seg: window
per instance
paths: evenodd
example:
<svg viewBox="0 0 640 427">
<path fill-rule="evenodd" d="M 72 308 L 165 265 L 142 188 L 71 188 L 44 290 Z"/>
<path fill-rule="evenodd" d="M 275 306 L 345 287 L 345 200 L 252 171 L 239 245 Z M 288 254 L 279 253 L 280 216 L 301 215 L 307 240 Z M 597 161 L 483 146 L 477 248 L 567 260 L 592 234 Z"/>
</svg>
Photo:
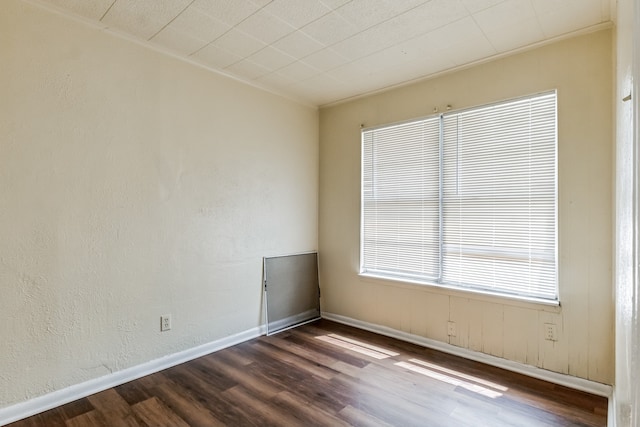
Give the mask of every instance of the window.
<svg viewBox="0 0 640 427">
<path fill-rule="evenodd" d="M 541 300 L 557 301 L 557 154 L 556 91 L 548 93 L 398 124 L 362 130 L 362 198 L 361 273 L 371 275 Z"/>
</svg>

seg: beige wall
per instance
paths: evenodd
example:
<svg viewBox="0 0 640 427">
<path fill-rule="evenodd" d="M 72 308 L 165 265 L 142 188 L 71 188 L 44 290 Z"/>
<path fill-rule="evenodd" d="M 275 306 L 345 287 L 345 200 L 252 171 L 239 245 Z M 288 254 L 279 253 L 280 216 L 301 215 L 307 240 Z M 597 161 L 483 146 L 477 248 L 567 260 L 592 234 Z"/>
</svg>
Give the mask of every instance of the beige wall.
<svg viewBox="0 0 640 427">
<path fill-rule="evenodd" d="M 320 110 L 320 220 L 319 237 L 323 311 L 364 321 L 558 372 L 610 384 L 614 378 L 612 272 L 611 216 L 612 160 L 612 32 L 606 30 L 554 44 L 450 74 Z M 371 126 L 428 115 L 437 107 L 442 111 L 448 103 L 457 109 L 549 90 L 558 89 L 559 141 L 559 280 L 561 308 L 552 307 L 423 286 L 359 277 L 360 125 Z M 559 338 L 558 342 L 544 341 L 542 330 L 543 323 L 558 324 Z M 457 337 L 447 337 L 447 321 L 457 322 Z"/>
<path fill-rule="evenodd" d="M 261 256 L 313 250 L 317 247 L 318 111 L 228 79 L 17 0 L 2 0 L 0 7 L 0 325 L 0 407 L 259 326 L 262 322 Z M 173 331 L 159 332 L 159 315 L 172 313 Z"/>
</svg>

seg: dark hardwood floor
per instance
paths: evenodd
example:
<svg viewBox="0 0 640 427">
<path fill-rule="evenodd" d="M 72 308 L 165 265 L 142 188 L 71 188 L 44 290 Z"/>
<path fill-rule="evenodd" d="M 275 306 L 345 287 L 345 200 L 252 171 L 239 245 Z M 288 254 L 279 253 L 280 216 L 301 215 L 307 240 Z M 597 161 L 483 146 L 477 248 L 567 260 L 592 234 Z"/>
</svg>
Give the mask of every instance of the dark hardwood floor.
<svg viewBox="0 0 640 427">
<path fill-rule="evenodd" d="M 10 427 L 52 426 L 222 426 L 475 426 L 606 426 L 607 400 L 581 392 L 335 323 L 322 320 L 274 336 L 258 338 L 71 403 L 15 423 Z"/>
</svg>

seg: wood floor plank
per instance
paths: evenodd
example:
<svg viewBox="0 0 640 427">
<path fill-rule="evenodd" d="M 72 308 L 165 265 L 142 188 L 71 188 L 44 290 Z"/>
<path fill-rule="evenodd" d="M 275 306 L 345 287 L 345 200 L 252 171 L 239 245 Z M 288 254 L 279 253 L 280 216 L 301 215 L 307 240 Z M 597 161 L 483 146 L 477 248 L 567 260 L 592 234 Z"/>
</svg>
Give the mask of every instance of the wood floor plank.
<svg viewBox="0 0 640 427">
<path fill-rule="evenodd" d="M 392 427 L 392 425 L 385 422 L 371 415 L 353 407 L 350 405 L 348 405 L 339 412 L 339 416 L 344 420 L 350 425 L 362 427 Z"/>
<path fill-rule="evenodd" d="M 254 421 L 246 417 L 242 408 L 237 407 L 234 402 L 230 402 L 220 391 L 210 387 L 198 377 L 186 371 L 179 371 L 171 368 L 165 375 L 172 381 L 182 394 L 189 396 L 192 400 L 195 399 L 202 405 L 209 409 L 223 425 L 254 425 Z"/>
<path fill-rule="evenodd" d="M 246 354 L 253 358 L 255 362 L 259 362 L 260 368 L 269 368 L 269 376 L 281 385 L 303 381 L 309 381 L 313 374 L 305 368 L 297 364 L 292 364 L 285 360 L 276 357 L 276 353 L 269 352 L 264 349 L 251 344 L 252 343 L 247 343 L 241 347 Z"/>
<path fill-rule="evenodd" d="M 209 394 L 215 394 L 224 391 L 227 387 L 221 389 L 215 386 L 216 382 L 211 380 L 196 369 L 192 369 L 192 365 L 188 367 L 183 365 L 178 366 L 165 371 L 165 377 L 175 384 L 177 384 L 183 387 L 188 387 L 191 389 L 205 392 Z"/>
<path fill-rule="evenodd" d="M 258 340 L 264 341 L 289 353 L 294 354 L 300 357 L 322 366 L 329 368 L 336 363 L 340 361 L 327 355 L 317 353 L 301 345 L 292 342 L 279 335 L 267 337 L 262 337 Z"/>
<path fill-rule="evenodd" d="M 533 406 L 526 402 L 521 402 L 505 397 L 499 398 L 499 418 L 508 420 L 521 419 L 528 419 L 530 423 L 521 423 L 521 425 L 535 427 L 539 425 L 545 426 L 566 425 L 594 426 L 601 425 L 599 420 L 594 422 L 591 416 L 586 411 L 571 411 L 571 415 L 567 417 L 567 413 L 554 411 L 550 409 L 551 405 L 544 407 Z M 466 391 L 460 391 L 460 393 L 466 393 Z"/>
<path fill-rule="evenodd" d="M 105 419 L 102 414 L 95 410 L 94 410 L 77 416 L 67 420 L 66 423 L 66 427 L 108 427 L 109 425 Z"/>
<path fill-rule="evenodd" d="M 265 381 L 274 382 L 279 390 L 288 390 L 313 403 L 314 406 L 330 413 L 336 413 L 342 409 L 345 405 L 350 403 L 354 398 L 347 387 L 319 377 L 307 376 L 297 376 L 295 372 L 296 368 L 288 365 L 277 360 L 264 360 L 259 364 L 254 364 L 249 367 L 250 374 L 259 381 Z"/>
<path fill-rule="evenodd" d="M 194 363 L 184 364 L 174 368 L 174 370 L 197 377 L 199 381 L 206 383 L 210 387 L 221 392 L 233 387 L 238 384 L 238 381 L 228 376 L 223 372 L 212 368 L 201 359 L 197 359 Z"/>
<path fill-rule="evenodd" d="M 57 427 L 65 427 L 65 418 L 63 414 L 57 408 L 47 411 L 36 416 L 37 422 L 36 424 L 40 426 Z"/>
<path fill-rule="evenodd" d="M 140 382 L 133 381 L 128 383 L 123 384 L 114 388 L 117 393 L 131 406 L 135 405 L 135 404 L 153 397 L 151 393 L 146 390 L 142 387 Z"/>
<path fill-rule="evenodd" d="M 63 420 L 67 420 L 91 411 L 95 409 L 93 407 L 86 398 L 82 398 L 62 406 L 57 409 L 60 414 Z"/>
<path fill-rule="evenodd" d="M 263 378 L 259 381 L 256 380 L 256 375 L 252 374 L 251 365 L 245 366 L 233 366 L 233 362 L 226 358 L 216 357 L 204 357 L 199 362 L 203 363 L 211 369 L 222 373 L 235 381 L 236 384 L 244 384 L 246 388 L 250 389 L 267 399 L 272 397 L 282 391 L 276 382 L 269 378 Z"/>
<path fill-rule="evenodd" d="M 296 418 L 302 420 L 306 426 L 329 426 L 342 427 L 350 425 L 342 419 L 316 406 L 311 402 L 297 394 L 287 391 L 283 391 L 272 399 L 273 404 L 277 406 L 283 411 L 295 414 Z"/>
<path fill-rule="evenodd" d="M 417 381 L 413 372 L 406 372 L 394 365 L 389 367 L 389 369 L 383 369 L 373 364 L 362 370 L 359 381 L 365 384 L 375 390 L 385 390 L 385 394 L 400 399 L 429 411 L 449 413 L 455 408 L 456 404 L 454 397 L 455 388 L 450 384 L 428 378 L 421 378 Z"/>
<path fill-rule="evenodd" d="M 221 351 L 223 351 L 229 353 L 230 355 L 236 363 L 236 364 L 244 366 L 251 364 L 254 361 L 249 358 L 245 357 L 245 356 L 242 351 L 235 347 L 229 347 Z"/>
<path fill-rule="evenodd" d="M 271 336 L 263 336 L 142 378 L 12 424 L 9 427 L 195 426 L 200 427 L 237 426 L 364 426 L 505 427 L 606 426 L 608 403 L 606 399 L 483 364 L 329 321 L 321 320 Z"/>
<path fill-rule="evenodd" d="M 171 370 L 167 369 L 162 371 L 142 377 L 132 382 L 147 394 L 153 395 L 153 390 L 156 386 L 164 384 L 172 384 L 170 380 L 168 379 L 166 374 Z"/>
<path fill-rule="evenodd" d="M 206 399 L 196 397 L 192 395 L 177 384 L 171 384 L 170 381 L 153 381 L 153 383 L 149 383 L 149 379 L 141 379 L 141 381 L 147 381 L 145 387 L 161 400 L 171 410 L 177 414 L 191 426 L 200 427 L 218 427 L 227 425 L 218 419 L 218 418 L 207 405 Z"/>
<path fill-rule="evenodd" d="M 335 385 L 340 384 L 356 393 L 358 397 L 357 401 L 350 403 L 354 407 L 364 411 L 379 419 L 392 425 L 413 426 L 421 426 L 425 425 L 424 417 L 428 414 L 429 425 L 435 427 L 439 426 L 446 427 L 450 426 L 449 408 L 440 408 L 427 401 L 420 405 L 394 394 L 383 392 L 379 389 L 351 377 L 340 376 L 331 381 Z"/>
<path fill-rule="evenodd" d="M 88 397 L 87 399 L 91 404 L 104 418 L 110 426 L 117 427 L 140 427 L 141 425 L 136 417 L 129 404 L 112 388 Z"/>
<path fill-rule="evenodd" d="M 305 371 L 315 376 L 329 380 L 337 374 L 334 370 L 313 362 L 307 359 L 291 353 L 281 350 L 277 347 L 262 341 L 258 341 L 251 346 L 266 357 L 275 358 L 297 368 Z"/>
<path fill-rule="evenodd" d="M 288 340 L 294 343 L 305 347 L 319 354 L 324 354 L 330 356 L 335 359 L 337 359 L 345 363 L 351 364 L 357 367 L 364 367 L 371 361 L 359 357 L 359 355 L 350 353 L 346 351 L 340 351 L 330 350 L 325 346 L 321 345 L 319 341 L 313 339 L 300 334 L 292 333 Z"/>
<path fill-rule="evenodd" d="M 261 399 L 247 391 L 241 384 L 228 390 L 223 393 L 228 400 L 233 402 L 244 411 L 251 420 L 255 420 L 257 425 L 266 426 L 293 426 L 305 424 L 305 420 L 296 418 L 294 413 L 282 411 L 276 406 L 271 404 L 271 399 Z"/>
<path fill-rule="evenodd" d="M 189 424 L 174 412 L 163 404 L 156 396 L 132 405 L 132 409 L 141 420 L 149 426 L 160 427 L 189 427 Z"/>
</svg>

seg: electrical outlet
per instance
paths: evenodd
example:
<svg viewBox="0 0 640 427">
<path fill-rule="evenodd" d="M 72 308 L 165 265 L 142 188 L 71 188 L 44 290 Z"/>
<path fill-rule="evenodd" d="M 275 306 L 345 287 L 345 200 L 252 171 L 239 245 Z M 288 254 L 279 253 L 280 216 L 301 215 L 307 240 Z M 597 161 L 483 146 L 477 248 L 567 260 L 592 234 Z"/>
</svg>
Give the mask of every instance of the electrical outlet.
<svg viewBox="0 0 640 427">
<path fill-rule="evenodd" d="M 555 324 L 545 323 L 544 326 L 545 340 L 553 341 L 557 341 L 557 327 Z"/>
<path fill-rule="evenodd" d="M 167 331 L 171 329 L 171 315 L 169 314 L 170 315 L 165 315 L 161 316 L 161 330 L 162 332 Z"/>
<path fill-rule="evenodd" d="M 449 321 L 447 324 L 447 332 L 448 336 L 456 336 L 456 326 L 455 322 Z"/>
</svg>

